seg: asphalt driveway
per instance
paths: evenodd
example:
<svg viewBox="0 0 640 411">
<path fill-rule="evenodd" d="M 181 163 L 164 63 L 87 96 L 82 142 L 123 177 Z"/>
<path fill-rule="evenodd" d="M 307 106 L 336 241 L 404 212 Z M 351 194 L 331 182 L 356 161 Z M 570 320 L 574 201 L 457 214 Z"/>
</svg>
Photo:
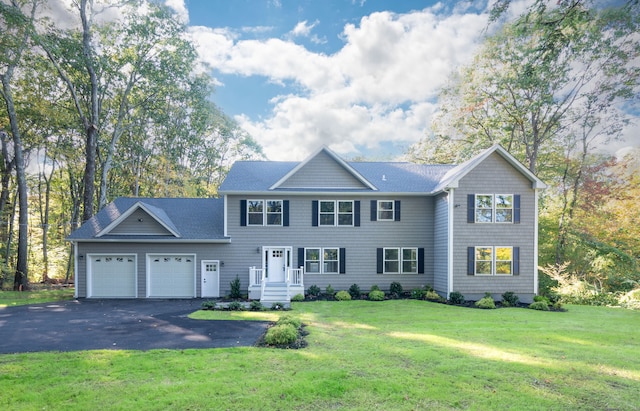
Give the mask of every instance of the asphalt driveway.
<svg viewBox="0 0 640 411">
<path fill-rule="evenodd" d="M 40 352 L 45 351 L 68 351 L 110 349 L 142 350 L 163 349 L 210 348 L 248 346 L 255 344 L 267 328 L 268 322 L 244 321 L 206 321 L 189 319 L 187 315 L 199 309 L 202 300 L 88 300 L 82 299 L 52 303 L 0 308 L 0 353 Z"/>
</svg>

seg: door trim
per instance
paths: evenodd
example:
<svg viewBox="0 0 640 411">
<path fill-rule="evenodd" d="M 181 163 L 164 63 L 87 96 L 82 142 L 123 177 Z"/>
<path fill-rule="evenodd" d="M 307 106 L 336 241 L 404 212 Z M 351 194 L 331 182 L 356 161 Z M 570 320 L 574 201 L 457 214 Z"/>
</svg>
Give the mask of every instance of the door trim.
<svg viewBox="0 0 640 411">
<path fill-rule="evenodd" d="M 216 298 L 220 297 L 220 266 L 221 268 L 220 260 L 201 260 L 201 272 L 200 270 L 201 277 L 201 288 L 200 290 L 201 298 Z M 204 291 L 205 289 L 204 283 L 205 277 L 204 273 L 206 272 L 206 264 L 211 264 L 213 263 L 217 264 L 217 294 L 219 295 L 205 295 Z"/>
</svg>

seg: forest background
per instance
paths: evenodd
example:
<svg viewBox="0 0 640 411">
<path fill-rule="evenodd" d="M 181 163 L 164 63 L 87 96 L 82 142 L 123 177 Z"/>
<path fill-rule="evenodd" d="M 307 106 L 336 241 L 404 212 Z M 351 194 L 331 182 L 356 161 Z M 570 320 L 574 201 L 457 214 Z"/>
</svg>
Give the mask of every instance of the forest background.
<svg viewBox="0 0 640 411">
<path fill-rule="evenodd" d="M 232 162 L 244 159 L 265 159 L 260 145 L 210 100 L 214 83 L 175 12 L 160 3 L 141 0 L 73 0 L 69 4 L 78 21 L 75 27 L 58 28 L 47 17 L 48 0 L 0 0 L 0 146 L 0 274 L 3 288 L 24 289 L 35 283 L 73 283 L 72 249 L 63 238 L 116 197 L 214 197 Z M 454 69 L 447 87 L 440 92 L 438 113 L 423 140 L 407 149 L 406 160 L 429 163 L 460 163 L 487 147 L 499 142 L 550 186 L 540 197 L 540 235 L 541 293 L 562 292 L 567 302 L 595 304 L 625 304 L 640 287 L 640 146 L 615 155 L 604 154 L 596 147 L 621 137 L 621 130 L 640 110 L 640 6 L 637 0 L 607 6 L 587 1 L 534 2 L 517 20 L 505 22 L 510 0 L 499 0 L 493 4 L 490 24 L 500 28 L 487 34 L 472 64 Z"/>
</svg>

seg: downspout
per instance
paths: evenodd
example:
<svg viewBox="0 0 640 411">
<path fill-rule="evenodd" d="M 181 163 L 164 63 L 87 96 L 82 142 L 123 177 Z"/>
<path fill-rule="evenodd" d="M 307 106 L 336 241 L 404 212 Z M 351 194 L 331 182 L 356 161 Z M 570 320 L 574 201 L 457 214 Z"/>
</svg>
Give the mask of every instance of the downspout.
<svg viewBox="0 0 640 411">
<path fill-rule="evenodd" d="M 533 246 L 534 250 L 534 257 L 533 261 L 534 265 L 533 270 L 534 268 L 534 295 L 538 295 L 539 282 L 538 277 L 538 251 L 539 243 L 538 245 L 539 236 L 538 205 L 539 189 L 534 189 L 534 211 L 535 209 L 534 218 L 534 242 Z"/>
<path fill-rule="evenodd" d="M 449 299 L 450 294 L 453 290 L 453 237 L 454 229 L 453 231 L 454 215 L 454 188 L 448 188 L 448 224 L 447 228 L 448 232 L 448 239 L 447 258 L 448 262 L 447 264 L 448 276 L 447 299 Z"/>
<path fill-rule="evenodd" d="M 227 196 L 223 194 L 223 233 L 224 237 L 228 237 L 227 230 L 227 214 L 228 210 L 227 203 Z"/>
</svg>

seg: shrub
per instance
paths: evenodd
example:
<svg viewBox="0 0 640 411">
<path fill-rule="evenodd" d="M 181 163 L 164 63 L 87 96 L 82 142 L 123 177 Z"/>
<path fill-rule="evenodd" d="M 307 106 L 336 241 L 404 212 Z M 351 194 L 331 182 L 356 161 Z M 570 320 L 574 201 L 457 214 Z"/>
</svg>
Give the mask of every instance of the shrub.
<svg viewBox="0 0 640 411">
<path fill-rule="evenodd" d="M 457 291 L 454 291 L 450 293 L 449 297 L 449 301 L 453 304 L 459 305 L 464 303 L 465 300 L 463 294 Z"/>
<path fill-rule="evenodd" d="M 403 289 L 402 285 L 398 282 L 391 282 L 389 290 L 390 290 L 390 294 L 396 298 L 400 297 L 403 293 Z"/>
<path fill-rule="evenodd" d="M 411 298 L 420 300 L 424 298 L 426 294 L 425 290 L 421 288 L 413 288 L 411 292 Z"/>
<path fill-rule="evenodd" d="M 293 326 L 297 329 L 299 329 L 302 325 L 301 321 L 298 319 L 289 314 L 286 314 L 281 316 L 277 322 L 277 325 L 288 324 L 292 325 Z"/>
<path fill-rule="evenodd" d="M 351 300 L 351 296 L 347 291 L 343 290 L 339 291 L 338 291 L 335 296 L 336 300 L 340 301 L 344 301 Z"/>
<path fill-rule="evenodd" d="M 517 306 L 519 302 L 519 297 L 513 292 L 509 291 L 502 294 L 502 302 L 503 306 L 508 307 L 512 307 Z"/>
<path fill-rule="evenodd" d="M 361 291 L 358 285 L 356 284 L 352 284 L 349 289 L 349 293 L 352 298 L 352 299 L 356 299 L 360 298 L 361 294 Z"/>
<path fill-rule="evenodd" d="M 378 285 L 377 284 L 373 284 L 375 285 L 372 285 L 370 291 L 380 291 L 380 289 Z"/>
<path fill-rule="evenodd" d="M 379 290 L 372 290 L 368 295 L 369 300 L 374 301 L 382 301 L 385 299 L 385 295 L 383 291 Z"/>
<path fill-rule="evenodd" d="M 549 298 L 546 297 L 541 295 L 535 295 L 533 299 L 534 302 L 542 302 L 548 305 L 552 304 L 551 303 L 549 299 Z"/>
<path fill-rule="evenodd" d="M 260 311 L 264 310 L 264 307 L 260 301 L 256 300 L 252 301 L 251 300 L 250 306 L 251 307 L 249 307 L 251 311 Z"/>
<path fill-rule="evenodd" d="M 284 310 L 284 304 L 283 304 L 279 302 L 274 302 L 271 306 L 271 310 Z"/>
<path fill-rule="evenodd" d="M 430 301 L 440 302 L 444 302 L 446 300 L 434 291 L 427 291 L 425 295 L 425 298 Z"/>
<path fill-rule="evenodd" d="M 545 311 L 549 311 L 549 306 L 546 302 L 542 301 L 536 301 L 529 305 L 530 310 L 531 309 Z"/>
<path fill-rule="evenodd" d="M 235 301 L 228 303 L 227 309 L 230 311 L 242 311 L 244 308 L 243 304 L 239 302 Z"/>
<path fill-rule="evenodd" d="M 326 294 L 332 297 L 335 293 L 335 291 L 333 287 L 330 284 L 326 286 L 325 292 Z"/>
<path fill-rule="evenodd" d="M 239 299 L 242 297 L 241 292 L 241 283 L 239 278 L 237 274 L 236 277 L 230 284 L 230 293 L 229 297 L 233 299 Z"/>
<path fill-rule="evenodd" d="M 478 301 L 475 302 L 475 306 L 482 309 L 494 309 L 496 308 L 495 303 L 490 293 L 486 293 L 484 297 Z"/>
<path fill-rule="evenodd" d="M 292 343 L 296 341 L 298 337 L 298 332 L 297 328 L 290 324 L 278 324 L 268 329 L 265 338 L 265 342 L 270 345 L 287 345 Z"/>
<path fill-rule="evenodd" d="M 311 285 L 307 291 L 307 295 L 308 294 L 311 296 L 315 297 L 319 296 L 321 291 L 319 287 L 316 285 Z"/>
<path fill-rule="evenodd" d="M 216 302 L 214 301 L 206 301 L 201 304 L 201 308 L 204 310 L 215 310 L 216 306 Z"/>
<path fill-rule="evenodd" d="M 304 295 L 300 294 L 295 294 L 297 295 L 293 296 L 291 300 L 294 301 L 299 302 L 304 301 L 305 298 Z"/>
</svg>

